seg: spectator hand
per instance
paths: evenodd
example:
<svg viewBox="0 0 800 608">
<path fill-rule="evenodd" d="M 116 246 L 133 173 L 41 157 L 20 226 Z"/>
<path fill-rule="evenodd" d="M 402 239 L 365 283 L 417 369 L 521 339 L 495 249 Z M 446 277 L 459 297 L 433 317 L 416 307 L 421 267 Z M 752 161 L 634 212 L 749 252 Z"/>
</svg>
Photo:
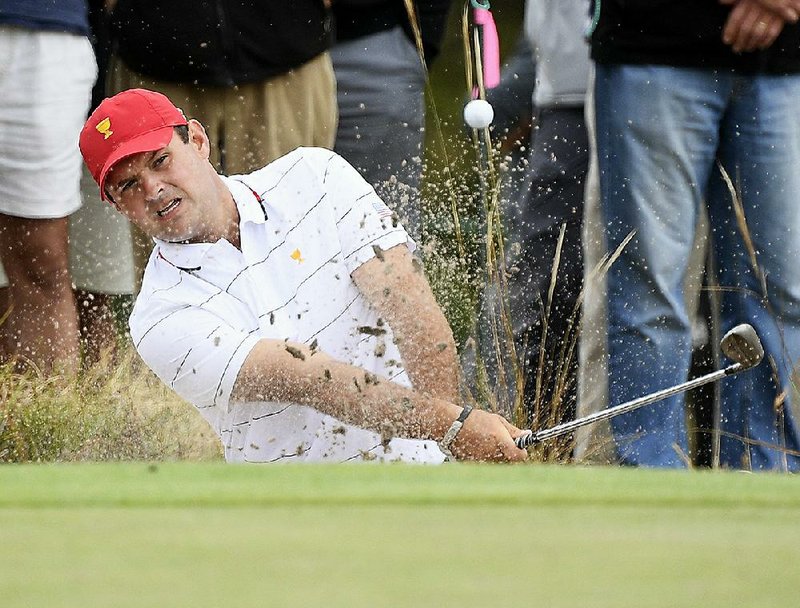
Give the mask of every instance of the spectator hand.
<svg viewBox="0 0 800 608">
<path fill-rule="evenodd" d="M 723 41 L 732 47 L 733 51 L 737 53 L 766 49 L 773 43 L 782 30 L 785 22 L 797 20 L 797 13 L 793 12 L 794 19 L 785 19 L 783 9 L 780 13 L 765 7 L 765 4 L 788 5 L 800 4 L 800 0 L 719 0 L 724 4 L 733 4 L 732 8 L 723 30 Z"/>
<path fill-rule="evenodd" d="M 519 429 L 500 416 L 483 410 L 475 409 L 468 417 L 451 448 L 454 456 L 459 460 L 472 460 L 502 462 L 517 462 L 527 459 L 527 452 L 516 447 L 514 440 L 526 432 Z"/>
<path fill-rule="evenodd" d="M 793 23 L 797 22 L 800 17 L 800 0 L 757 0 L 758 3 L 766 9 L 773 11 L 782 17 L 784 21 Z M 729 5 L 737 4 L 739 0 L 720 0 L 720 4 Z"/>
</svg>

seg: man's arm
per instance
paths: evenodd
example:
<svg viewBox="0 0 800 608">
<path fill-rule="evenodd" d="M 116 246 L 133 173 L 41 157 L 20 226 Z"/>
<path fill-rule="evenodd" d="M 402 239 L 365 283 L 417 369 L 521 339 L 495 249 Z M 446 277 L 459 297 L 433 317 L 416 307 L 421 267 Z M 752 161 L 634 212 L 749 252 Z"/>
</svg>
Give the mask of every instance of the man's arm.
<svg viewBox="0 0 800 608">
<path fill-rule="evenodd" d="M 386 251 L 379 251 L 377 255 L 353 271 L 352 277 L 356 285 L 391 328 L 407 372 L 416 391 L 453 402 L 459 402 L 458 380 L 460 371 L 454 339 L 448 323 L 436 301 L 422 270 L 421 264 L 414 258 L 405 245 L 398 245 Z"/>
<path fill-rule="evenodd" d="M 378 378 L 362 369 L 336 360 L 322 352 L 312 350 L 305 345 L 263 338 L 251 350 L 240 370 L 231 397 L 231 402 L 263 400 L 304 404 L 351 424 L 372 430 L 385 436 L 440 440 L 463 409 L 454 403 L 419 393 L 387 380 Z M 451 448 L 456 458 L 495 461 L 517 461 L 526 459 L 527 452 L 517 449 L 512 440 L 523 433 L 499 416 L 476 409 L 467 419 Z"/>
<path fill-rule="evenodd" d="M 396 436 L 440 441 L 463 410 L 456 404 L 458 368 L 452 335 L 424 280 L 415 270 L 405 246 L 407 235 L 400 225 L 390 221 L 391 212 L 355 168 L 333 152 L 312 148 L 303 150 L 302 156 L 308 167 L 316 173 L 336 220 L 336 233 L 348 271 L 392 326 L 407 371 L 416 390 L 411 390 L 320 353 L 314 354 L 305 346 L 262 339 L 250 349 L 233 386 L 233 400 L 252 400 L 263 399 L 306 404 L 348 423 L 383 433 L 389 428 Z M 450 449 L 456 457 L 486 460 L 520 460 L 527 456 L 513 444 L 513 438 L 523 433 L 499 416 L 477 409 L 467 419 Z M 422 331 L 430 332 L 417 348 L 433 347 L 431 363 L 424 352 L 416 353 L 414 344 Z M 418 300 L 426 302 L 425 311 L 415 310 L 402 302 L 404 297 L 408 303 Z M 428 321 L 418 326 L 404 315 L 428 316 Z M 373 273 L 381 275 L 380 280 L 366 278 Z M 397 268 L 405 269 L 391 277 Z"/>
</svg>

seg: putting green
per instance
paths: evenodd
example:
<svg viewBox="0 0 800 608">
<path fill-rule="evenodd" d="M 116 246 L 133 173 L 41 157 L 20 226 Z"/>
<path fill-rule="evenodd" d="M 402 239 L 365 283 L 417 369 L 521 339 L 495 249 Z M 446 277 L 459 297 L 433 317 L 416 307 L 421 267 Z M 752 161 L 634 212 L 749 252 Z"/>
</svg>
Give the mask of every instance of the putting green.
<svg viewBox="0 0 800 608">
<path fill-rule="evenodd" d="M 91 464 L 0 467 L 0 599 L 2 608 L 81 606 L 347 606 L 496 606 L 500 605 L 601 607 L 794 606 L 800 586 L 800 484 L 795 476 L 562 467 L 462 465 L 427 467 L 361 465 L 264 467 L 215 464 Z"/>
</svg>

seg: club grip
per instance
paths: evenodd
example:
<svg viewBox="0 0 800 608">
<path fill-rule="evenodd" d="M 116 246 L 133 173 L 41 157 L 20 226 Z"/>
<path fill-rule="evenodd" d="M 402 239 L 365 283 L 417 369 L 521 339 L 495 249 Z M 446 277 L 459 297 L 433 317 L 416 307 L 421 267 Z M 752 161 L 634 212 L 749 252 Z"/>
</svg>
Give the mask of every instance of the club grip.
<svg viewBox="0 0 800 608">
<path fill-rule="evenodd" d="M 515 441 L 516 446 L 520 449 L 526 449 L 532 445 L 537 442 L 535 435 L 531 432 L 529 432 L 516 438 Z"/>
</svg>

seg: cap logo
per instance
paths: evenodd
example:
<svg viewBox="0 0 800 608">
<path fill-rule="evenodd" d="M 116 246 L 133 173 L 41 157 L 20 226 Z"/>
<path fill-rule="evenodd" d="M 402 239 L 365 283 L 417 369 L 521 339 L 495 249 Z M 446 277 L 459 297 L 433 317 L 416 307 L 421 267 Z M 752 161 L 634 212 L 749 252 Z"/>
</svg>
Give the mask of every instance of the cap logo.
<svg viewBox="0 0 800 608">
<path fill-rule="evenodd" d="M 110 118 L 107 117 L 98 123 L 95 128 L 100 133 L 104 136 L 104 140 L 107 140 L 113 133 L 110 128 L 111 126 Z"/>
</svg>

